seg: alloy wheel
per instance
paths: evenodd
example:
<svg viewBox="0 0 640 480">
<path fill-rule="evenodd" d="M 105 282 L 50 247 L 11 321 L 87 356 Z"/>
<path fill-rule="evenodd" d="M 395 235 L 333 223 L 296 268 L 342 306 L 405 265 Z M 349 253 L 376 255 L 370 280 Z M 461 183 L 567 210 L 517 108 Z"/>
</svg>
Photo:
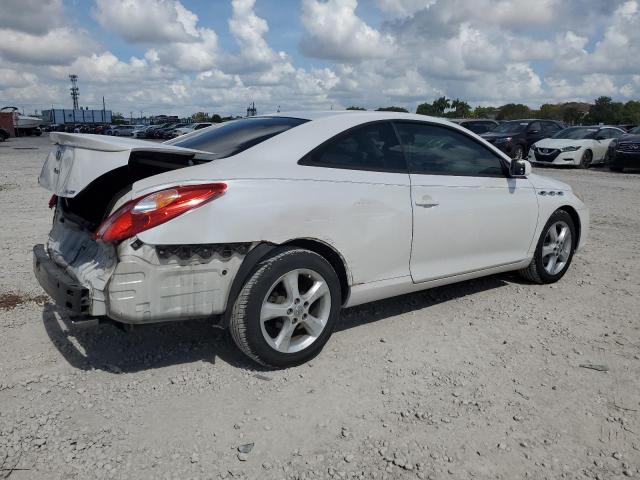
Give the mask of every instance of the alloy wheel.
<svg viewBox="0 0 640 480">
<path fill-rule="evenodd" d="M 558 275 L 566 266 L 571 254 L 572 244 L 572 235 L 568 224 L 563 221 L 558 221 L 551 225 L 546 234 L 543 242 L 542 251 L 542 261 L 545 271 L 551 275 Z"/>
<path fill-rule="evenodd" d="M 263 302 L 260 312 L 260 324 L 263 337 L 272 348 L 281 353 L 293 353 L 298 352 L 308 347 L 318 339 L 326 327 L 331 311 L 331 294 L 326 281 L 319 273 L 309 269 L 297 269 L 289 272 L 277 279 L 270 288 Z"/>
</svg>

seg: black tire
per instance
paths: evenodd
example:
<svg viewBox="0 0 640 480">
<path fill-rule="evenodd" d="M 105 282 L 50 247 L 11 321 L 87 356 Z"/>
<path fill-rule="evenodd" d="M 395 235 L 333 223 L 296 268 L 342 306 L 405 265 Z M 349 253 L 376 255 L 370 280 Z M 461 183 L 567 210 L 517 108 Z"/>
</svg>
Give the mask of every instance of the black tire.
<svg viewBox="0 0 640 480">
<path fill-rule="evenodd" d="M 231 335 L 239 349 L 250 358 L 262 365 L 275 368 L 285 368 L 301 364 L 316 356 L 322 349 L 331 335 L 341 307 L 341 292 L 339 279 L 331 264 L 321 256 L 308 250 L 289 247 L 283 247 L 275 251 L 272 256 L 262 261 L 240 291 L 232 310 L 229 327 Z M 272 347 L 263 336 L 260 319 L 260 314 L 263 302 L 278 279 L 284 275 L 296 269 L 309 269 L 320 275 L 327 285 L 330 295 L 330 313 L 324 328 L 317 338 L 307 347 L 295 353 L 283 353 Z"/>
<path fill-rule="evenodd" d="M 591 150 L 586 150 L 583 154 L 581 159 L 580 162 L 579 167 L 583 169 L 587 169 L 591 167 L 593 159 L 593 154 Z"/>
<path fill-rule="evenodd" d="M 519 271 L 520 275 L 526 279 L 534 283 L 543 284 L 555 283 L 563 277 L 570 265 L 577 245 L 577 240 L 576 228 L 573 219 L 565 210 L 559 209 L 553 213 L 545 225 L 538 241 L 534 255 L 531 262 L 526 268 Z M 542 251 L 545 238 L 551 226 L 560 220 L 567 224 L 571 233 L 571 239 L 572 243 L 568 259 L 561 271 L 553 275 L 546 271 L 544 267 Z"/>
</svg>

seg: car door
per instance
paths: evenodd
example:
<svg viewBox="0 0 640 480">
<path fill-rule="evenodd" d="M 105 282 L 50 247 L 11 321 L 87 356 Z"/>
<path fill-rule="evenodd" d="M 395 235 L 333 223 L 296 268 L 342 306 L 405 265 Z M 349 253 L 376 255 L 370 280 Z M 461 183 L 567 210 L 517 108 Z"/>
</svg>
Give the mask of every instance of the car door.
<svg viewBox="0 0 640 480">
<path fill-rule="evenodd" d="M 540 140 L 547 137 L 543 129 L 541 121 L 534 121 L 529 124 L 526 131 L 527 149 L 531 147 L 535 143 Z"/>
<path fill-rule="evenodd" d="M 484 144 L 459 129 L 425 122 L 394 122 L 402 142 L 409 167 L 413 210 L 413 234 L 410 267 L 412 279 L 416 283 L 512 264 L 527 258 L 538 218 L 538 205 L 534 189 L 527 178 L 509 178 L 506 169 L 506 161 Z"/>
<path fill-rule="evenodd" d="M 306 205 L 314 198 L 318 205 L 313 214 L 303 215 L 300 221 L 305 221 L 307 217 L 313 218 L 315 227 L 319 229 L 319 235 L 338 250 L 349 266 L 354 284 L 361 284 L 409 276 L 412 222 L 410 183 L 403 149 L 391 122 L 386 120 L 370 122 L 353 127 L 324 142 L 299 161 L 300 166 L 318 167 L 313 173 L 313 181 L 305 182 Z"/>
</svg>

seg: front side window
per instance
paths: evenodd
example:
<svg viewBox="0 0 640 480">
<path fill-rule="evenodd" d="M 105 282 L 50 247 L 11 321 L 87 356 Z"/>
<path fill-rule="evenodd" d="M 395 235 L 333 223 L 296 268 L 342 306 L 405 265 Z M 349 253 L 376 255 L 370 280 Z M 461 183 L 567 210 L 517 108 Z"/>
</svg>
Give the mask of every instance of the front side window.
<svg viewBox="0 0 640 480">
<path fill-rule="evenodd" d="M 441 126 L 418 123 L 399 123 L 395 124 L 403 145 L 411 173 L 422 174 L 464 176 L 497 177 L 505 177 L 502 163 L 498 156 L 483 145 L 471 138 L 455 130 Z"/>
<path fill-rule="evenodd" d="M 542 131 L 542 127 L 540 122 L 532 122 L 528 128 L 528 131 L 531 132 L 540 132 Z"/>
<path fill-rule="evenodd" d="M 400 143 L 390 122 L 385 121 L 368 124 L 351 129 L 346 132 L 335 137 L 319 147 L 303 158 L 299 163 L 303 165 L 336 168 L 390 172 L 407 172 L 406 164 Z"/>
<path fill-rule="evenodd" d="M 604 138 L 609 139 L 618 138 L 625 133 L 617 129 L 610 128 L 606 128 L 601 131 L 604 135 Z"/>
<path fill-rule="evenodd" d="M 308 121 L 303 119 L 283 117 L 255 117 L 228 122 L 216 128 L 198 130 L 192 133 L 165 143 L 172 145 L 213 153 L 215 158 L 226 158 L 237 154 L 285 131 Z"/>
</svg>

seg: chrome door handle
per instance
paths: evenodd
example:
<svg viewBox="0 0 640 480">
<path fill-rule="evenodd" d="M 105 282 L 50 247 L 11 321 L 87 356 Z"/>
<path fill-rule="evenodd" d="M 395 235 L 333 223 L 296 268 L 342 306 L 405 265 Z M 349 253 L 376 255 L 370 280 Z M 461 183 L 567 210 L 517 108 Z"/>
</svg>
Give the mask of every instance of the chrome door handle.
<svg viewBox="0 0 640 480">
<path fill-rule="evenodd" d="M 432 197 L 430 195 L 426 194 L 422 196 L 420 200 L 415 200 L 415 205 L 418 206 L 426 208 L 431 208 L 439 205 L 439 203 L 434 201 Z"/>
<path fill-rule="evenodd" d="M 440 204 L 432 201 L 417 201 L 416 200 L 415 205 L 418 206 L 426 208 L 431 208 L 439 205 Z"/>
</svg>

